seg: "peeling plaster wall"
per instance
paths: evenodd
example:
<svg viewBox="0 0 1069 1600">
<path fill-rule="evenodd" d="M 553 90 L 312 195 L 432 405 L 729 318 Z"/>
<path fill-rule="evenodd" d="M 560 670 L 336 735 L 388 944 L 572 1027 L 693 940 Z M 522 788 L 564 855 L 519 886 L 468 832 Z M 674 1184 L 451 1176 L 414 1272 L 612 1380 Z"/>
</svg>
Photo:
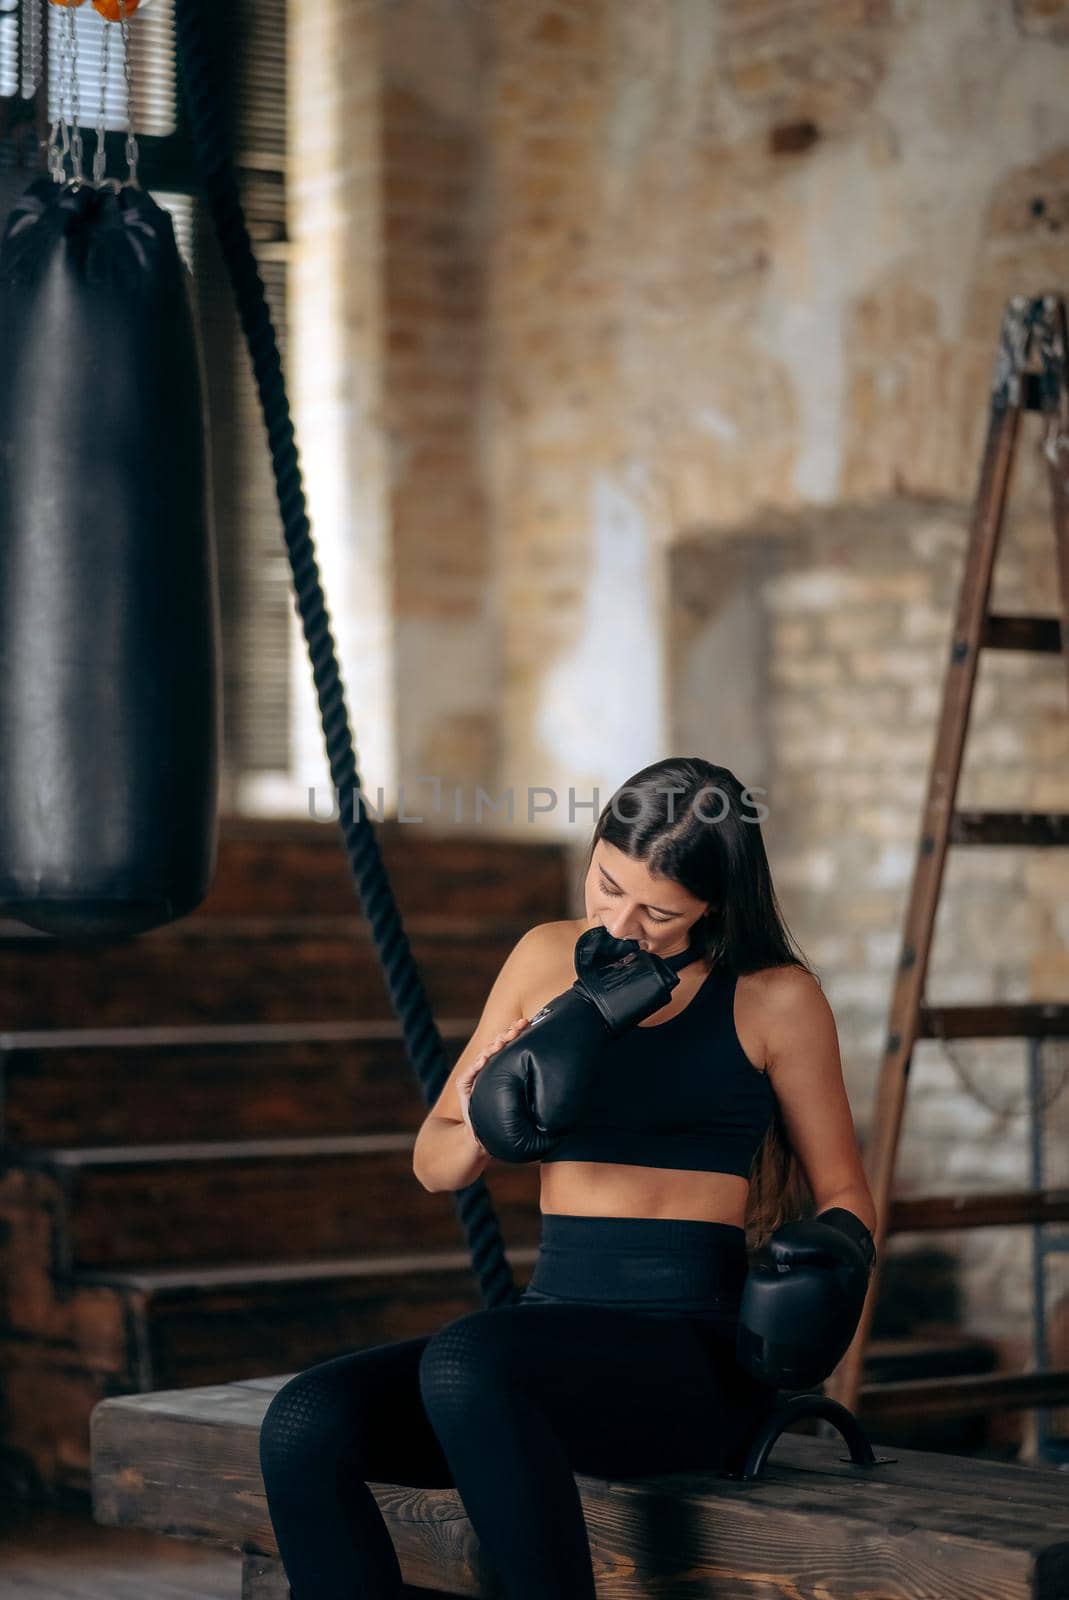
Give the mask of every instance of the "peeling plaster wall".
<svg viewBox="0 0 1069 1600">
<path fill-rule="evenodd" d="M 605 674 L 575 673 L 589 640 L 621 639 L 630 616 L 599 557 L 618 540 L 630 571 L 636 530 L 649 554 L 647 601 L 654 613 L 665 601 L 655 569 L 681 537 L 757 532 L 768 513 L 910 493 L 968 500 L 974 486 L 995 342 L 1005 296 L 1059 283 L 1065 272 L 1069 145 L 1065 114 L 1069 53 L 1057 47 L 1050 16 L 1002 1 L 752 4 L 742 0 L 650 0 L 504 4 L 497 6 L 497 63 L 491 125 L 489 478 L 505 592 L 504 764 L 511 781 L 616 783 L 669 748 L 671 688 L 636 691 L 630 656 L 607 700 Z M 635 631 L 636 658 L 657 678 L 671 650 L 663 627 L 655 667 L 643 628 Z M 616 753 L 599 754 L 619 703 L 628 706 L 629 735 Z M 574 777 L 574 726 L 588 727 L 590 755 Z"/>
</svg>

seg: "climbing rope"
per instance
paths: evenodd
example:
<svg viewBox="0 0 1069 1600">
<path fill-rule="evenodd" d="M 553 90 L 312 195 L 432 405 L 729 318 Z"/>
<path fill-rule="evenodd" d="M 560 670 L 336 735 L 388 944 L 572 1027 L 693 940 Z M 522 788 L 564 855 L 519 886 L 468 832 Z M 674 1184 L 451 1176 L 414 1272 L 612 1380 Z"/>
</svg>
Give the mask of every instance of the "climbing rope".
<svg viewBox="0 0 1069 1600">
<path fill-rule="evenodd" d="M 347 857 L 393 1008 L 401 1024 L 405 1047 L 427 1106 L 434 1103 L 450 1073 L 443 1047 L 386 872 L 376 832 L 362 804 L 352 731 L 310 529 L 298 455 L 276 337 L 250 241 L 223 124 L 220 97 L 213 84 L 202 0 L 176 0 L 177 43 L 181 85 L 201 180 L 232 286 L 259 393 L 298 608 L 308 649 Z M 453 1196 L 484 1303 L 490 1307 L 518 1297 L 489 1190 L 481 1178 Z"/>
</svg>

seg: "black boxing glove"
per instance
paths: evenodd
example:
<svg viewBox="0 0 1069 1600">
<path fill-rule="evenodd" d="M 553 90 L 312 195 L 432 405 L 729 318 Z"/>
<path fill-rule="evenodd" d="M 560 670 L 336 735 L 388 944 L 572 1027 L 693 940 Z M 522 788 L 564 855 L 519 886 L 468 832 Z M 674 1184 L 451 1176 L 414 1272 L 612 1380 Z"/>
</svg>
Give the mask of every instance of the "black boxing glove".
<svg viewBox="0 0 1069 1600">
<path fill-rule="evenodd" d="M 736 1360 L 748 1374 L 775 1388 L 802 1389 L 818 1383 L 833 1371 L 853 1338 L 860 1319 L 876 1254 L 871 1232 L 856 1215 L 843 1207 L 833 1207 L 813 1219 L 798 1219 L 782 1225 L 754 1255 L 742 1292 L 736 1335 Z"/>
<path fill-rule="evenodd" d="M 666 1004 L 679 980 L 674 963 L 681 965 L 698 956 L 692 946 L 683 955 L 666 959 L 640 949 L 636 940 L 617 940 L 599 925 L 581 934 L 573 953 L 577 979 L 570 989 L 547 1002 L 515 1039 L 493 1055 L 475 1078 L 468 1105 L 473 1131 L 490 1156 L 509 1162 L 536 1161 L 580 1119 L 592 1082 L 596 1065 L 607 1044 Z"/>
</svg>

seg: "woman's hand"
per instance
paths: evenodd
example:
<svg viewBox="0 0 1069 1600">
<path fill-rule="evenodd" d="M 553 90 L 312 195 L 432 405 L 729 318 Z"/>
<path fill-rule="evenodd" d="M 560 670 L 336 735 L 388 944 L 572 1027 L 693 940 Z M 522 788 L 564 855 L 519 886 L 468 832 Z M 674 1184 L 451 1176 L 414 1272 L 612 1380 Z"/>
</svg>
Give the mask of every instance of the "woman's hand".
<svg viewBox="0 0 1069 1600">
<path fill-rule="evenodd" d="M 470 1120 L 469 1102 L 475 1079 L 489 1058 L 511 1041 L 517 1033 L 529 1024 L 529 1019 L 519 1018 L 491 1040 L 489 1044 L 458 1076 L 456 1084 L 460 1100 L 462 1118 L 479 1150 L 485 1153 L 485 1148 L 475 1133 Z"/>
</svg>

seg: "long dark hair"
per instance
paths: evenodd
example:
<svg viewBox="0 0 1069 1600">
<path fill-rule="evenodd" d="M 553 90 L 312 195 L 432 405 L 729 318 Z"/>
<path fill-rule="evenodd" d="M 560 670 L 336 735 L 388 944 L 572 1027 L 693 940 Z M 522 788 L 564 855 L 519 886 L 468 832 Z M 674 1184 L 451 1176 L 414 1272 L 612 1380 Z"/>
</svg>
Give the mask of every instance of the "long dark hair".
<svg viewBox="0 0 1069 1600">
<path fill-rule="evenodd" d="M 697 757 L 667 759 L 641 769 L 617 789 L 597 818 L 583 870 L 584 879 L 600 839 L 645 865 L 649 872 L 672 879 L 698 899 L 709 902 L 709 910 L 692 926 L 691 937 L 703 941 L 705 959 L 738 975 L 783 965 L 799 966 L 821 981 L 789 933 L 778 903 L 760 829 L 761 804 L 730 770 Z M 785 1220 L 814 1213 L 814 1197 L 787 1134 L 778 1102 L 774 1102 L 774 1118 L 753 1160 L 746 1214 L 747 1247 L 756 1248 Z"/>
</svg>

